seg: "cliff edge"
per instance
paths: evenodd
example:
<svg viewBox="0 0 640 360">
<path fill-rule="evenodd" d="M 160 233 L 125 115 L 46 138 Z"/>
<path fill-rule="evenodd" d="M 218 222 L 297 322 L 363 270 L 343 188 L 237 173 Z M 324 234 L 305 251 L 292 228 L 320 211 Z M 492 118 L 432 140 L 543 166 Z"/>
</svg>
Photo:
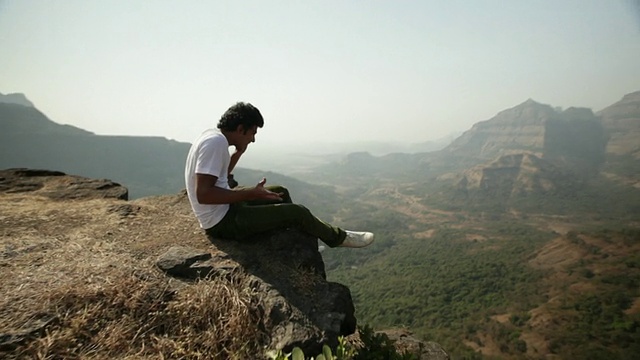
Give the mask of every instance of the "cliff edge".
<svg viewBox="0 0 640 360">
<path fill-rule="evenodd" d="M 262 358 L 267 350 L 302 348 L 306 354 L 319 354 L 324 343 L 335 347 L 338 337 L 356 333 L 355 310 L 349 289 L 342 284 L 327 282 L 322 257 L 318 250 L 318 240 L 292 229 L 262 235 L 244 242 L 207 238 L 193 216 L 185 193 L 127 201 L 127 188 L 111 181 L 91 179 L 47 170 L 10 169 L 0 171 L 0 223 L 3 248 L 0 257 L 0 354 L 4 358 L 54 357 L 59 358 L 211 358 Z M 437 344 L 430 344 L 438 359 L 449 357 Z"/>
</svg>

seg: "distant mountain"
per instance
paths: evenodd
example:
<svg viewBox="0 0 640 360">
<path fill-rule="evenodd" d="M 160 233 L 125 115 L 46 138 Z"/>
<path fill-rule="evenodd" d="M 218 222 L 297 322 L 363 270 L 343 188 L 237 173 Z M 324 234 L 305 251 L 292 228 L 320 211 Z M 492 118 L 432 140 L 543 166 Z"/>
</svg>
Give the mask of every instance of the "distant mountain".
<svg viewBox="0 0 640 360">
<path fill-rule="evenodd" d="M 0 94 L 0 103 L 8 103 L 21 105 L 31 107 L 33 107 L 33 103 L 27 99 L 25 95 L 20 93 L 14 93 L 5 95 L 1 93 Z"/>
<path fill-rule="evenodd" d="M 55 123 L 34 107 L 20 104 L 4 102 L 0 104 L 0 168 L 10 168 L 23 167 L 56 170 L 87 177 L 111 179 L 129 188 L 130 197 L 134 198 L 147 195 L 176 192 L 183 188 L 182 171 L 189 145 L 157 137 L 107 136 L 100 136 L 72 126 Z"/>
<path fill-rule="evenodd" d="M 445 149 L 444 153 L 474 161 L 491 160 L 500 156 L 527 151 L 558 165 L 581 171 L 596 171 L 603 162 L 607 137 L 602 124 L 589 108 L 572 108 L 562 111 L 557 110 L 548 105 L 541 104 L 529 99 L 518 106 L 505 110 L 488 120 L 477 123 Z"/>
<path fill-rule="evenodd" d="M 573 107 L 563 110 L 530 99 L 514 107 L 500 112 L 491 119 L 479 122 L 441 151 L 412 154 L 393 154 L 377 156 L 361 152 L 349 154 L 338 161 L 324 165 L 302 175 L 308 181 L 318 179 L 327 183 L 339 184 L 345 181 L 358 183 L 362 180 L 374 187 L 389 183 L 413 182 L 407 191 L 428 194 L 426 201 L 452 208 L 471 207 L 478 210 L 490 208 L 497 211 L 507 211 L 513 207 L 535 211 L 567 212 L 573 209 L 583 211 L 595 210 L 605 212 L 615 208 L 619 213 L 635 208 L 640 187 L 640 161 L 635 157 L 640 148 L 640 110 L 640 92 L 624 96 L 623 100 L 595 115 L 591 109 Z"/>
<path fill-rule="evenodd" d="M 636 159 L 640 159 L 640 90 L 626 95 L 618 102 L 598 112 L 597 115 L 602 118 L 602 123 L 607 131 L 609 139 L 606 148 L 607 154 L 620 155 L 629 155 Z"/>
<path fill-rule="evenodd" d="M 595 212 L 624 214 L 640 206 L 640 161 L 635 157 L 640 147 L 640 92 L 627 95 L 619 102 L 596 114 L 585 108 L 569 108 L 563 111 L 529 100 L 513 108 L 502 111 L 491 119 L 476 124 L 441 152 L 431 163 L 456 163 L 462 167 L 437 176 L 437 180 L 442 186 L 430 199 L 444 206 L 474 208 L 478 210 L 507 211 L 511 210 L 556 213 L 581 212 Z"/>
<path fill-rule="evenodd" d="M 184 189 L 184 164 L 190 144 L 159 137 L 125 136 L 103 136 L 75 127 L 56 123 L 34 107 L 5 102 L 0 104 L 0 168 L 35 168 L 61 171 L 66 173 L 93 178 L 106 178 L 117 182 L 129 189 L 129 197 L 133 199 L 149 195 L 172 194 Z M 236 179 L 243 185 L 254 185 L 263 177 L 267 177 L 269 184 L 283 184 L 289 187 L 297 201 L 308 205 L 320 214 L 326 214 L 337 206 L 331 202 L 332 189 L 317 185 L 311 185 L 276 173 L 240 168 L 235 168 Z"/>
<path fill-rule="evenodd" d="M 6 102 L 0 102 L 0 131 L 4 136 L 13 135 L 32 135 L 36 134 L 45 135 L 94 135 L 90 132 L 70 125 L 64 125 L 56 123 L 47 118 L 44 114 L 34 107 L 16 103 Z"/>
</svg>

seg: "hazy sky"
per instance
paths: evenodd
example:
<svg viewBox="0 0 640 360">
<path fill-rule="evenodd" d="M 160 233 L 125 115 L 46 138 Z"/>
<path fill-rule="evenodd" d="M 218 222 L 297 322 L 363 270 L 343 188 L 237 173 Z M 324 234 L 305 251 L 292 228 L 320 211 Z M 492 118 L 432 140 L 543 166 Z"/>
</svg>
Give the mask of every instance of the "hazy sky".
<svg viewBox="0 0 640 360">
<path fill-rule="evenodd" d="M 470 127 L 530 98 L 556 107 L 583 106 L 598 110 L 619 100 L 626 93 L 640 90 L 640 8 L 636 0 L 562 0 L 366 1 L 344 0 L 238 1 L 0 0 L 0 93 L 22 92 L 55 122 L 73 125 L 100 134 L 152 135 L 190 142 L 205 128 L 214 126 L 221 114 L 236 101 L 249 101 L 260 109 L 266 122 L 256 139 L 266 144 L 280 142 L 377 140 L 415 142 L 439 138 Z"/>
</svg>

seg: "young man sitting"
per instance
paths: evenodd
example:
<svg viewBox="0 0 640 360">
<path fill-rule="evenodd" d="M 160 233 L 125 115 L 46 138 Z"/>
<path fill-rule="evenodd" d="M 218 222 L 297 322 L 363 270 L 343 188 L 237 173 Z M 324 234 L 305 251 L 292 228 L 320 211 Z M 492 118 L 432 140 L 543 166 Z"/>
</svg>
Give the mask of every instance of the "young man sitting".
<svg viewBox="0 0 640 360">
<path fill-rule="evenodd" d="M 222 116 L 217 125 L 217 129 L 210 129 L 201 134 L 192 145 L 188 154 L 185 169 L 185 181 L 189 200 L 200 225 L 210 236 L 228 239 L 243 239 L 262 232 L 293 227 L 320 239 L 330 247 L 351 247 L 356 248 L 368 246 L 374 241 L 374 235 L 369 232 L 357 232 L 344 230 L 318 219 L 304 206 L 293 203 L 286 188 L 279 186 L 271 186 L 265 187 L 266 179 L 262 179 L 255 187 L 239 188 L 230 189 L 229 182 L 230 174 L 250 143 L 254 142 L 257 130 L 264 125 L 264 120 L 258 109 L 248 103 L 239 102 L 228 109 Z M 235 147 L 234 153 L 230 155 L 229 146 Z"/>
</svg>

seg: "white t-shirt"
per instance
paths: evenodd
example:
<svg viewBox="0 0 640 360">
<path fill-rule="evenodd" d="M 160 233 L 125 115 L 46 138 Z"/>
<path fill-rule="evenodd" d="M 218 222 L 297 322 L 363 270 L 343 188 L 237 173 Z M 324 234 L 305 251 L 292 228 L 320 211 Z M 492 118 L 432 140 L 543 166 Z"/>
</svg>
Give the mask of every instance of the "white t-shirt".
<svg viewBox="0 0 640 360">
<path fill-rule="evenodd" d="M 199 203 L 196 196 L 196 174 L 208 174 L 217 177 L 216 186 L 225 189 L 229 189 L 228 180 L 228 170 L 230 159 L 229 148 L 229 144 L 225 136 L 218 129 L 209 129 L 202 133 L 192 145 L 188 154 L 185 167 L 185 182 L 189 200 L 194 213 L 198 219 L 201 228 L 206 229 L 210 228 L 220 222 L 227 212 L 229 208 L 229 204 L 212 205 Z"/>
</svg>

